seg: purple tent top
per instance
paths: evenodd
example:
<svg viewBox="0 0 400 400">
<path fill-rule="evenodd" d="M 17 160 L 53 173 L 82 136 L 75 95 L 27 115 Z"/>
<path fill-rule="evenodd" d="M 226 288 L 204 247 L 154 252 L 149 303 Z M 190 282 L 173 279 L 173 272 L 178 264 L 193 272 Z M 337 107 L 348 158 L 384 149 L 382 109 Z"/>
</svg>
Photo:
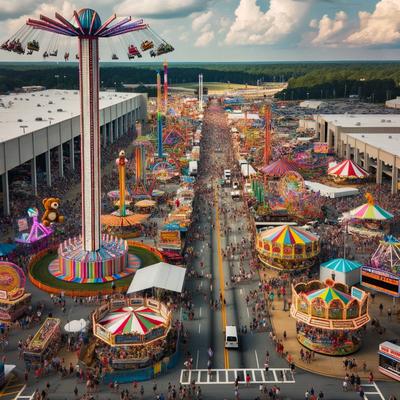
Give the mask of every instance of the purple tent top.
<svg viewBox="0 0 400 400">
<path fill-rule="evenodd" d="M 294 171 L 298 172 L 299 168 L 297 164 L 295 162 L 285 159 L 279 159 L 266 166 L 262 167 L 260 171 L 264 174 L 271 177 L 282 177 L 286 173 L 289 171 Z"/>
</svg>

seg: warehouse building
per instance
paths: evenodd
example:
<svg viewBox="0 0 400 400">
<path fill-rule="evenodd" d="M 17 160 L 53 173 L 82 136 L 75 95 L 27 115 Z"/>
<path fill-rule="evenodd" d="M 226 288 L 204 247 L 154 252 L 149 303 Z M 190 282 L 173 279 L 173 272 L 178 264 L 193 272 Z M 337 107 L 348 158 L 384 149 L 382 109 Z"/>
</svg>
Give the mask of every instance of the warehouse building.
<svg viewBox="0 0 400 400">
<path fill-rule="evenodd" d="M 48 186 L 51 186 L 53 165 L 52 160 L 57 159 L 58 176 L 63 176 L 65 164 L 68 161 L 68 167 L 74 170 L 76 162 L 80 156 L 80 102 L 79 91 L 69 90 L 45 90 L 37 92 L 12 94 L 0 96 L 0 170 L 2 195 L 0 200 L 2 204 L 1 211 L 4 215 L 9 215 L 10 211 L 9 193 L 11 180 L 17 170 L 29 167 L 30 172 L 24 175 L 29 176 L 30 182 L 22 181 L 22 183 L 31 185 L 31 189 L 37 194 L 38 177 L 43 177 L 46 181 Z M 134 132 L 136 121 L 144 122 L 147 117 L 147 94 L 100 92 L 100 127 L 101 142 L 103 147 L 125 134 Z M 39 171 L 39 166 L 43 166 L 43 171 Z"/>
</svg>

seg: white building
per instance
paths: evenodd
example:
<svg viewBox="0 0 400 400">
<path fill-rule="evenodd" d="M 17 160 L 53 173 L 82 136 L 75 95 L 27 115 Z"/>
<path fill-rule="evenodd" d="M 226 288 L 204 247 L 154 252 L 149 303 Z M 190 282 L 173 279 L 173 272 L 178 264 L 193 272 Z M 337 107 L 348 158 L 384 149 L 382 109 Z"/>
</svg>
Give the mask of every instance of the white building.
<svg viewBox="0 0 400 400">
<path fill-rule="evenodd" d="M 369 172 L 375 173 L 377 184 L 381 184 L 383 173 L 392 179 L 392 193 L 396 193 L 398 189 L 398 170 L 400 167 L 400 114 L 321 114 L 316 116 L 317 129 L 320 141 L 328 143 L 330 147 L 334 149 L 339 156 L 354 160 L 359 165 Z"/>
<path fill-rule="evenodd" d="M 27 162 L 31 165 L 31 179 L 33 190 L 37 194 L 37 157 L 43 155 L 45 159 L 45 172 L 47 185 L 51 187 L 51 155 L 56 151 L 58 159 L 59 176 L 64 176 L 64 156 L 69 159 L 71 169 L 75 169 L 75 153 L 80 151 L 80 102 L 79 91 L 69 90 L 45 90 L 40 92 L 28 93 L 22 93 L 0 96 L 0 174 L 2 182 L 3 211 L 6 216 L 10 213 L 9 194 L 9 171 Z M 100 92 L 100 132 L 103 147 L 128 132 L 134 132 L 136 120 L 144 121 L 147 116 L 147 94 L 114 93 Z"/>
<path fill-rule="evenodd" d="M 316 100 L 307 100 L 300 102 L 299 107 L 303 108 L 314 109 L 316 110 L 327 105 L 327 103 L 322 101 Z"/>
<path fill-rule="evenodd" d="M 394 99 L 390 100 L 389 100 L 385 102 L 385 106 L 389 108 L 400 109 L 400 96 L 399 96 Z"/>
</svg>

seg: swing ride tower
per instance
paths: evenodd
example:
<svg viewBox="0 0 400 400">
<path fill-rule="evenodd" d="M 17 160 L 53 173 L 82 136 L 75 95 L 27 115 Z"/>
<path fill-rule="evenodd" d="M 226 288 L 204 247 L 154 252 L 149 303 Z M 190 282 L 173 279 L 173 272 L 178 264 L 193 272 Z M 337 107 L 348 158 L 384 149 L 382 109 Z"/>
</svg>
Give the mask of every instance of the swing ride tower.
<svg viewBox="0 0 400 400">
<path fill-rule="evenodd" d="M 54 19 L 42 15 L 37 19 L 27 19 L 26 26 L 31 29 L 34 35 L 39 31 L 45 31 L 56 37 L 60 36 L 78 39 L 79 76 L 80 96 L 81 169 L 82 226 L 81 236 L 69 239 L 60 245 L 58 252 L 58 258 L 50 264 L 49 271 L 59 279 L 80 283 L 99 283 L 121 278 L 133 272 L 132 264 L 138 263 L 128 251 L 127 241 L 108 235 L 101 235 L 101 176 L 99 98 L 99 84 L 100 80 L 99 65 L 99 39 L 107 39 L 138 31 L 145 31 L 150 33 L 150 28 L 141 20 L 132 21 L 130 16 L 117 20 L 115 14 L 102 23 L 99 14 L 94 10 L 85 8 L 73 13 L 73 19 L 68 20 L 57 12 Z M 22 39 L 8 41 L 1 47 L 7 50 L 18 48 L 20 54 L 25 54 Z M 164 54 L 174 49 L 163 40 L 160 45 L 152 52 L 152 56 Z M 154 47 L 154 42 L 146 41 L 148 49 Z M 37 42 L 37 51 L 39 47 Z"/>
</svg>

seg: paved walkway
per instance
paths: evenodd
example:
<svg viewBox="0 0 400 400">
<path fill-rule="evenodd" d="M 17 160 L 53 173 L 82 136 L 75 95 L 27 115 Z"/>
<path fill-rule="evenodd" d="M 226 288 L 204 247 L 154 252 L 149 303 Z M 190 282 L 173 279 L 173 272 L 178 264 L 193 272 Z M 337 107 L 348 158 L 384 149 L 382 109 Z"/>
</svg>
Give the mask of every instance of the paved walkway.
<svg viewBox="0 0 400 400">
<path fill-rule="evenodd" d="M 378 380 L 393 381 L 378 371 L 378 357 L 377 353 L 379 344 L 387 340 L 391 340 L 399 337 L 399 325 L 393 322 L 395 317 L 390 321 L 385 313 L 389 306 L 393 309 L 393 304 L 391 298 L 380 294 L 376 294 L 374 301 L 370 303 L 370 316 L 379 319 L 381 325 L 385 328 L 385 332 L 381 336 L 369 323 L 362 347 L 356 354 L 348 356 L 356 359 L 357 365 L 357 371 L 352 371 L 358 374 L 362 379 L 368 379 L 369 372 L 372 371 L 375 379 Z M 321 354 L 315 354 L 315 359 L 310 363 L 303 362 L 300 357 L 300 350 L 302 347 L 296 339 L 296 324 L 294 319 L 290 315 L 289 311 L 283 311 L 283 299 L 278 299 L 275 295 L 274 306 L 270 311 L 271 321 L 273 329 L 278 339 L 283 339 L 285 330 L 288 338 L 284 342 L 285 350 L 292 356 L 296 366 L 310 372 L 327 376 L 343 379 L 346 372 L 343 365 L 343 358 L 326 356 Z M 262 277 L 268 279 L 277 276 L 276 272 L 263 270 L 259 273 Z M 380 315 L 379 306 L 381 303 L 385 306 L 382 315 Z M 365 361 L 367 368 L 364 372 L 362 366 Z"/>
</svg>

